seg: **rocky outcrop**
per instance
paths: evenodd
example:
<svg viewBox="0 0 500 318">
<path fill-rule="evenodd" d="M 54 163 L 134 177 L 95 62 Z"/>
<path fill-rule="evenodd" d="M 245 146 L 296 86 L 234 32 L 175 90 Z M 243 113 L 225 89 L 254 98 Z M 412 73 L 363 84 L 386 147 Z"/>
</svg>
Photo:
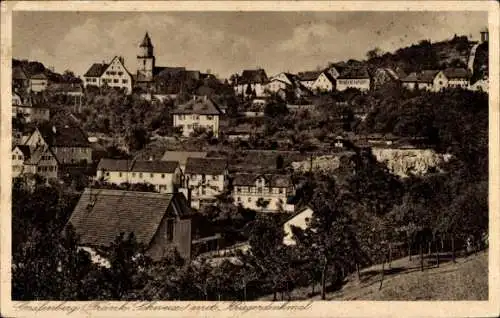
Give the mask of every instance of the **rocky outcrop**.
<svg viewBox="0 0 500 318">
<path fill-rule="evenodd" d="M 410 175 L 423 175 L 436 168 L 443 162 L 448 161 L 452 156 L 448 154 L 440 154 L 431 149 L 402 149 L 380 148 L 373 148 L 372 153 L 378 161 L 385 164 L 392 173 L 401 177 L 407 177 Z"/>
</svg>

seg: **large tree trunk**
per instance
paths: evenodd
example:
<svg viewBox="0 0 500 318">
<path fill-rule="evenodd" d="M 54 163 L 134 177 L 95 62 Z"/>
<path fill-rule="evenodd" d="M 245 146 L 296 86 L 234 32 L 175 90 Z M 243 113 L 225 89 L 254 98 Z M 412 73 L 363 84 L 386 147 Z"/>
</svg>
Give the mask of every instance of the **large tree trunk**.
<svg viewBox="0 0 500 318">
<path fill-rule="evenodd" d="M 390 269 L 392 265 L 391 262 L 392 264 L 392 245 L 393 244 L 389 243 L 389 253 L 388 268 Z"/>
<path fill-rule="evenodd" d="M 360 276 L 360 271 L 359 264 L 356 262 L 355 266 L 356 268 L 357 281 L 359 282 L 361 281 Z"/>
<path fill-rule="evenodd" d="M 277 301 L 277 293 L 275 289 L 273 292 L 273 301 Z"/>
<path fill-rule="evenodd" d="M 382 265 L 381 276 L 381 282 L 380 280 L 379 290 L 383 289 L 382 288 L 384 278 L 385 274 L 385 262 L 386 258 L 384 257 Z"/>
<path fill-rule="evenodd" d="M 410 261 L 412 260 L 412 256 L 411 251 L 412 253 L 411 248 L 411 240 L 408 240 L 408 251 L 409 261 Z"/>
<path fill-rule="evenodd" d="M 436 264 L 439 269 L 440 263 L 440 251 L 439 246 L 437 240 L 435 241 L 436 255 Z"/>
<path fill-rule="evenodd" d="M 420 261 L 420 270 L 423 271 L 424 271 L 424 264 L 423 251 L 423 247 L 421 242 L 419 245 Z"/>
<path fill-rule="evenodd" d="M 323 268 L 322 268 L 321 287 L 322 288 L 321 293 L 321 299 L 324 300 L 326 299 L 326 276 L 327 268 L 328 266 L 326 257 L 325 256 L 324 263 Z"/>
<path fill-rule="evenodd" d="M 455 245 L 454 234 L 452 234 L 451 237 L 451 242 L 452 256 L 452 260 L 455 264 L 456 261 L 455 256 Z"/>
</svg>

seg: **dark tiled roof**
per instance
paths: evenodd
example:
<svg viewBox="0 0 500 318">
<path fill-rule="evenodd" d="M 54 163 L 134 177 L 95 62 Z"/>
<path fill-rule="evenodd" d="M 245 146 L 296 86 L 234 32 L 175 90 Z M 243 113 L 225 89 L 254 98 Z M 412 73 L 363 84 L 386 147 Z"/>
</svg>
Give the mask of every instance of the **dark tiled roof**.
<svg viewBox="0 0 500 318">
<path fill-rule="evenodd" d="M 40 73 L 30 76 L 30 79 L 47 79 L 47 76 L 43 73 Z"/>
<path fill-rule="evenodd" d="M 184 217 L 190 214 L 190 210 L 186 205 L 186 200 L 181 198 L 182 194 L 171 194 L 99 189 L 85 189 L 71 216 L 69 223 L 73 225 L 83 245 L 100 246 L 108 246 L 121 233 L 128 234 L 133 233 L 139 243 L 149 245 L 154 236 L 170 205 L 173 204 L 176 217 Z"/>
<path fill-rule="evenodd" d="M 221 113 L 218 107 L 211 99 L 207 97 L 200 98 L 192 99 L 186 103 L 177 107 L 178 108 L 171 112 L 174 114 L 190 114 L 211 115 L 220 115 Z"/>
<path fill-rule="evenodd" d="M 223 158 L 188 158 L 185 169 L 185 173 L 190 174 L 199 174 L 216 175 L 220 175 L 224 174 L 224 172 L 227 166 L 227 160 Z"/>
<path fill-rule="evenodd" d="M 53 83 L 47 87 L 49 91 L 58 92 L 83 92 L 83 88 L 81 84 L 79 83 Z"/>
<path fill-rule="evenodd" d="M 445 76 L 449 79 L 457 79 L 455 78 L 463 79 L 467 79 L 469 78 L 469 74 L 467 70 L 463 68 L 446 68 L 443 72 Z"/>
<path fill-rule="evenodd" d="M 98 164 L 97 170 L 114 171 L 127 171 L 129 170 L 131 165 L 132 165 L 132 160 L 102 158 Z"/>
<path fill-rule="evenodd" d="M 100 77 L 105 71 L 109 65 L 108 64 L 100 63 L 94 63 L 84 75 L 84 77 Z"/>
<path fill-rule="evenodd" d="M 154 68 L 153 73 L 154 76 L 175 75 L 176 75 L 186 71 L 185 67 L 164 67 L 158 66 Z"/>
<path fill-rule="evenodd" d="M 344 69 L 338 78 L 341 79 L 365 79 L 369 78 L 369 76 L 368 71 L 364 68 L 355 67 L 352 67 Z"/>
<path fill-rule="evenodd" d="M 322 72 L 323 71 L 308 71 L 306 72 L 302 72 L 298 73 L 298 77 L 300 81 L 314 81 L 319 77 Z"/>
<path fill-rule="evenodd" d="M 18 147 L 23 154 L 25 160 L 29 158 L 30 158 L 31 150 L 30 152 L 30 147 L 26 145 L 18 145 L 14 147 L 14 148 Z"/>
<path fill-rule="evenodd" d="M 170 161 L 175 161 L 184 166 L 187 162 L 188 158 L 192 157 L 195 158 L 204 158 L 207 156 L 207 152 L 194 152 L 172 151 L 165 151 L 161 160 Z"/>
<path fill-rule="evenodd" d="M 147 31 L 143 39 L 143 40 L 140 45 L 140 47 L 151 47 L 153 46 L 150 38 L 148 33 Z"/>
<path fill-rule="evenodd" d="M 243 71 L 241 76 L 239 79 L 238 84 L 251 84 L 258 83 L 262 84 L 267 82 L 268 80 L 267 75 L 263 69 L 258 69 L 256 70 L 245 70 Z"/>
<path fill-rule="evenodd" d="M 38 127 L 39 130 L 42 136 L 45 141 L 50 146 L 75 147 L 91 147 L 87 137 L 83 131 L 79 127 L 71 126 L 53 126 L 45 124 Z"/>
<path fill-rule="evenodd" d="M 144 172 L 165 173 L 174 173 L 176 169 L 179 165 L 179 163 L 175 161 L 162 161 L 157 160 L 153 161 L 134 161 L 131 171 L 140 172 Z"/>
<path fill-rule="evenodd" d="M 273 187 L 290 187 L 291 183 L 290 177 L 286 175 L 274 174 L 265 174 L 243 173 L 235 173 L 233 179 L 233 186 L 251 186 L 255 185 L 256 179 L 262 177 L 266 180 L 266 185 Z"/>
<path fill-rule="evenodd" d="M 432 83 L 435 77 L 439 72 L 439 70 L 424 70 L 418 73 L 414 72 L 411 73 L 406 77 L 400 80 L 406 82 L 415 82 Z"/>
<path fill-rule="evenodd" d="M 28 79 L 25 71 L 20 67 L 14 67 L 12 71 L 12 78 L 15 80 L 24 80 Z"/>
</svg>

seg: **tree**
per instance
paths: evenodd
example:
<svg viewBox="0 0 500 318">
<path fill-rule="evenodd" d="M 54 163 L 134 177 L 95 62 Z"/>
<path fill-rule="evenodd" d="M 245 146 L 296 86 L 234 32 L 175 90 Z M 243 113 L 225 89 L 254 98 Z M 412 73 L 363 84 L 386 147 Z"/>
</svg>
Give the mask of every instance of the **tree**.
<svg viewBox="0 0 500 318">
<path fill-rule="evenodd" d="M 372 60 L 377 58 L 384 53 L 380 50 L 381 49 L 377 47 L 373 49 L 368 51 L 367 54 L 367 56 L 368 60 Z"/>
</svg>

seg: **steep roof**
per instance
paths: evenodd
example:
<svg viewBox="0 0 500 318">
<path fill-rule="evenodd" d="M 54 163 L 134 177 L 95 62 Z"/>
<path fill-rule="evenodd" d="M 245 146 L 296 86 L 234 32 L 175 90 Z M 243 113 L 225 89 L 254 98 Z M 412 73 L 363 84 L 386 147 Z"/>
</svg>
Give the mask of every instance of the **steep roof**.
<svg viewBox="0 0 500 318">
<path fill-rule="evenodd" d="M 28 79 L 26 73 L 22 68 L 18 66 L 19 67 L 14 67 L 12 70 L 12 78 L 15 80 L 24 80 Z"/>
<path fill-rule="evenodd" d="M 438 70 L 424 70 L 420 72 L 419 73 L 413 72 L 404 78 L 401 79 L 401 81 L 406 82 L 415 82 L 432 83 L 435 77 L 440 71 Z"/>
<path fill-rule="evenodd" d="M 289 175 L 275 174 L 266 174 L 244 173 L 237 173 L 233 175 L 233 183 L 232 181 L 233 186 L 251 186 L 255 185 L 256 178 L 263 178 L 266 180 L 266 184 L 271 187 L 287 187 L 291 185 L 291 181 Z"/>
<path fill-rule="evenodd" d="M 56 155 L 48 148 L 44 146 L 38 146 L 40 147 L 30 149 L 30 156 L 27 158 L 25 158 L 25 164 L 28 164 L 37 165 L 42 158 L 43 155 L 48 154 L 52 156 L 57 162 L 59 162 Z"/>
<path fill-rule="evenodd" d="M 187 159 L 186 167 L 185 169 L 185 173 L 190 174 L 201 174 L 216 175 L 220 175 L 224 174 L 224 172 L 227 166 L 227 160 L 224 158 L 194 158 L 192 157 Z"/>
<path fill-rule="evenodd" d="M 166 215 L 168 209 L 172 204 L 174 214 L 178 217 L 187 217 L 191 212 L 190 208 L 186 206 L 186 201 L 181 194 L 172 194 L 100 189 L 85 189 L 74 210 L 68 223 L 73 225 L 83 245 L 98 246 L 108 246 L 121 233 L 125 234 L 134 233 L 138 242 L 146 245 L 150 244 L 161 222 Z"/>
<path fill-rule="evenodd" d="M 18 148 L 23 154 L 25 160 L 29 158 L 31 153 L 30 148 L 28 145 L 17 145 L 13 147 L 13 149 Z"/>
<path fill-rule="evenodd" d="M 308 71 L 306 72 L 300 72 L 298 73 L 298 77 L 300 81 L 314 81 L 319 77 L 322 72 L 323 71 Z"/>
<path fill-rule="evenodd" d="M 175 161 L 165 161 L 155 160 L 153 161 L 134 161 L 131 171 L 138 172 L 143 172 L 164 173 L 174 173 L 179 165 L 179 163 Z"/>
<path fill-rule="evenodd" d="M 468 79 L 469 77 L 469 72 L 464 68 L 446 68 L 443 72 L 445 76 L 449 79 Z"/>
<path fill-rule="evenodd" d="M 109 64 L 101 63 L 94 63 L 84 75 L 84 77 L 100 77 L 105 71 L 108 68 Z"/>
<path fill-rule="evenodd" d="M 362 67 L 348 67 L 342 71 L 338 79 L 365 79 L 369 78 L 369 75 L 367 69 Z"/>
<path fill-rule="evenodd" d="M 30 76 L 30 79 L 48 79 L 46 75 L 43 73 L 40 73 Z"/>
<path fill-rule="evenodd" d="M 148 32 L 147 31 L 140 45 L 140 47 L 153 47 L 152 42 L 149 36 Z"/>
<path fill-rule="evenodd" d="M 219 115 L 222 113 L 218 107 L 211 99 L 207 97 L 201 98 L 194 98 L 189 101 L 188 102 L 177 107 L 174 111 L 173 109 L 172 114 L 188 114 L 211 115 Z"/>
<path fill-rule="evenodd" d="M 174 161 L 178 162 L 182 166 L 186 165 L 188 158 L 192 157 L 195 158 L 204 158 L 207 156 L 207 152 L 195 152 L 175 151 L 165 151 L 161 160 L 170 161 Z"/>
<path fill-rule="evenodd" d="M 99 170 L 112 171 L 129 171 L 130 167 L 132 164 L 132 160 L 103 158 L 99 161 L 97 168 L 98 172 Z"/>
<path fill-rule="evenodd" d="M 54 125 L 53 126 L 46 124 L 38 126 L 38 129 L 46 143 L 50 146 L 75 147 L 91 147 L 87 137 L 83 131 L 79 127 L 71 126 L 63 126 L 59 127 Z"/>
<path fill-rule="evenodd" d="M 238 84 L 251 84 L 258 83 L 262 84 L 267 82 L 268 78 L 266 73 L 264 69 L 258 69 L 254 70 L 243 70 L 241 77 L 239 79 Z"/>
</svg>

